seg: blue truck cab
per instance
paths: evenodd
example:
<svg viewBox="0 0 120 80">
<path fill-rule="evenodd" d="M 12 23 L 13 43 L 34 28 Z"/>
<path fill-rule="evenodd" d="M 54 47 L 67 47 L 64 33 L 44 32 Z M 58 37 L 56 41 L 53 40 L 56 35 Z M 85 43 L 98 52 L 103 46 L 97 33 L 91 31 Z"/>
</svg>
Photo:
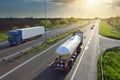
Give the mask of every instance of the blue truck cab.
<svg viewBox="0 0 120 80">
<path fill-rule="evenodd" d="M 12 30 L 8 32 L 8 41 L 10 45 L 13 45 L 18 44 L 22 41 L 22 37 L 21 30 Z"/>
</svg>

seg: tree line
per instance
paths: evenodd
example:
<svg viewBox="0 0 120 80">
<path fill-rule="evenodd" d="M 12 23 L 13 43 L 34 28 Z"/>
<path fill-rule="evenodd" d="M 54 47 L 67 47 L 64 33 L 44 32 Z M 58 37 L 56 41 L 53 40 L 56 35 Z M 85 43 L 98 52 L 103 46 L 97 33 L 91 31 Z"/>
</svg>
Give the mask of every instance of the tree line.
<svg viewBox="0 0 120 80">
<path fill-rule="evenodd" d="M 57 27 L 55 28 L 59 27 L 64 26 L 62 25 L 66 26 L 77 22 L 81 20 L 79 18 L 75 18 L 71 17 L 72 18 L 50 18 L 44 19 L 44 18 L 39 20 L 39 23 L 35 24 L 35 26 L 45 26 L 47 28 L 52 29 L 53 27 Z M 27 28 L 32 27 L 31 25 L 27 24 L 26 26 L 25 24 L 23 28 Z M 20 27 L 16 26 L 14 26 L 10 29 L 15 30 L 13 29 L 17 29 Z M 29 20 L 31 19 L 30 17 Z"/>
<path fill-rule="evenodd" d="M 113 17 L 106 19 L 107 23 L 108 23 L 114 27 L 118 30 L 120 31 L 120 17 Z"/>
</svg>

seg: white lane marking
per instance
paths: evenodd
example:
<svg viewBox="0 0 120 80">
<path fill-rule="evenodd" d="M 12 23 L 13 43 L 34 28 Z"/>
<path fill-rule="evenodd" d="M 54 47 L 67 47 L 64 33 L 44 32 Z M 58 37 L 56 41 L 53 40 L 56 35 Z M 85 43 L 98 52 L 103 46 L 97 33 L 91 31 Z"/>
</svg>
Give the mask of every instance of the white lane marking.
<svg viewBox="0 0 120 80">
<path fill-rule="evenodd" d="M 87 44 L 88 46 L 90 43 L 90 39 Z"/>
<path fill-rule="evenodd" d="M 1 76 L 0 75 L 0 79 L 1 79 L 7 76 L 8 75 L 21 67 L 34 59 L 42 54 L 55 46 L 66 39 L 65 37 L 64 39 L 57 43 L 45 50 L 31 58 L 18 66 L 8 72 Z M 68 37 L 67 36 L 67 38 L 68 38 Z"/>
<path fill-rule="evenodd" d="M 85 49 L 84 49 L 82 54 L 76 67 L 70 80 L 74 80 L 74 78 L 78 69 L 79 66 L 84 55 L 86 50 L 87 45 L 89 42 L 90 41 L 88 40 L 87 44 L 85 46 L 86 46 Z M 93 35 L 93 31 L 92 34 L 90 37 L 89 40 L 90 39 L 91 39 Z"/>
<path fill-rule="evenodd" d="M 74 80 L 74 77 L 75 77 L 77 70 L 79 66 L 83 57 L 83 56 L 86 50 L 85 48 L 82 55 L 80 58 L 79 61 L 70 80 Z M 86 48 L 86 47 L 85 47 Z"/>
<path fill-rule="evenodd" d="M 85 50 L 88 50 L 88 46 L 87 47 L 86 45 Z"/>
<path fill-rule="evenodd" d="M 53 60 L 48 66 L 50 67 L 54 62 Z"/>
</svg>

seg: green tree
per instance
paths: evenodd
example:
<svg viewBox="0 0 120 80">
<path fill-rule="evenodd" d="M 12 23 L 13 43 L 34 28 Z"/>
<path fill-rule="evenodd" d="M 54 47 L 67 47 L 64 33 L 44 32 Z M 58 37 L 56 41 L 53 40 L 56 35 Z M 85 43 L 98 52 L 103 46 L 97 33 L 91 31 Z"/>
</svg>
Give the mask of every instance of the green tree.
<svg viewBox="0 0 120 80">
<path fill-rule="evenodd" d="M 40 22 L 40 26 L 50 27 L 52 23 L 51 22 L 50 20 L 45 20 L 47 21 L 43 20 L 41 21 Z"/>
<path fill-rule="evenodd" d="M 56 20 L 55 23 L 55 25 L 59 25 L 60 24 L 60 20 Z"/>
<path fill-rule="evenodd" d="M 50 20 L 48 20 L 46 22 L 46 26 L 48 27 L 52 25 L 50 24 L 52 24 Z"/>
<path fill-rule="evenodd" d="M 45 21 L 43 20 L 40 21 L 40 26 L 45 26 Z"/>
<path fill-rule="evenodd" d="M 60 24 L 69 24 L 69 20 L 65 18 L 64 18 L 60 20 Z"/>
<path fill-rule="evenodd" d="M 25 25 L 25 28 L 30 28 L 30 26 L 29 25 Z"/>
<path fill-rule="evenodd" d="M 71 24 L 79 21 L 79 18 L 76 18 L 72 17 L 70 18 L 69 19 L 69 23 Z"/>
<path fill-rule="evenodd" d="M 16 27 L 12 27 L 12 31 L 13 30 L 19 29 L 19 28 L 15 26 Z"/>
</svg>

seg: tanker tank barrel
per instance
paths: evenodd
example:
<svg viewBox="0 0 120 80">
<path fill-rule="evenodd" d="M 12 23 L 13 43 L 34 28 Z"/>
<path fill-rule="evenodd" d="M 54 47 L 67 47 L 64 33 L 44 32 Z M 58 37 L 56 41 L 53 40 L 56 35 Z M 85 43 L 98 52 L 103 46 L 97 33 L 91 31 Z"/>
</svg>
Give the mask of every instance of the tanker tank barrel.
<svg viewBox="0 0 120 80">
<path fill-rule="evenodd" d="M 66 56 L 67 56 L 67 57 L 72 55 L 72 54 L 75 50 L 80 44 L 83 40 L 83 32 L 79 31 L 77 31 L 73 33 L 73 36 L 60 46 L 57 48 L 56 53 L 58 56 L 64 56 L 62 57 Z"/>
</svg>

